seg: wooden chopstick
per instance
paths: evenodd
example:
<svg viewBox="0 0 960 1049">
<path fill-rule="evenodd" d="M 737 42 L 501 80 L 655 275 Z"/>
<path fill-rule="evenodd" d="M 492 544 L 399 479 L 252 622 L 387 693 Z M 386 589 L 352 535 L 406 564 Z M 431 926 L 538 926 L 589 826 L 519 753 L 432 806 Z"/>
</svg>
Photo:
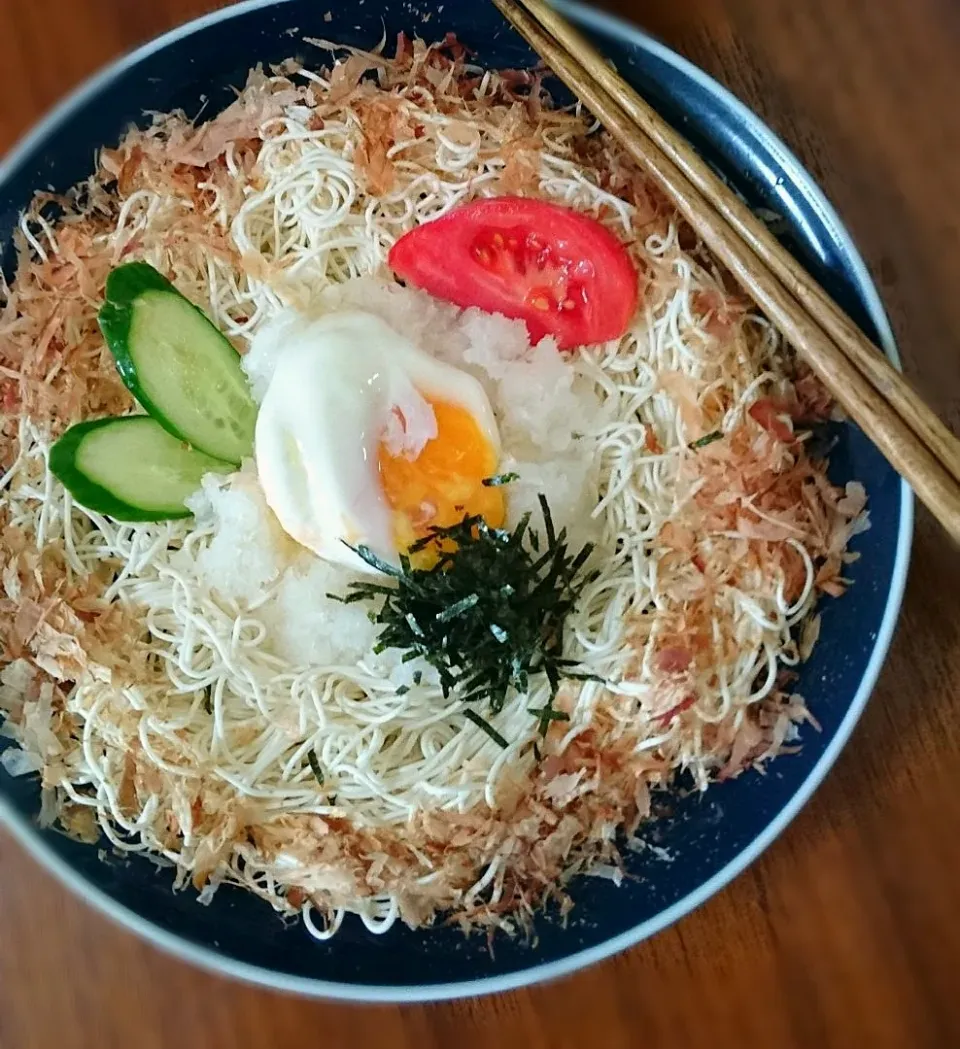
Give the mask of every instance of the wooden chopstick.
<svg viewBox="0 0 960 1049">
<path fill-rule="evenodd" d="M 531 15 L 514 0 L 494 0 L 495 5 L 639 164 L 648 170 L 702 239 L 809 364 L 838 401 L 958 542 L 960 538 L 960 444 L 891 366 L 885 364 L 869 341 L 803 270 L 764 229 L 765 254 L 779 257 L 775 269 L 757 252 L 752 230 L 758 223 L 728 190 L 725 196 L 737 203 L 738 224 L 731 223 L 732 205 L 715 206 L 628 112 L 620 100 L 634 95 L 637 103 L 626 103 L 638 112 L 650 109 L 617 76 L 584 39 L 565 23 L 558 29 L 576 50 L 576 58 Z M 684 156 L 684 163 L 691 171 L 702 168 L 722 187 L 682 138 L 670 131 L 671 150 Z M 581 63 L 590 55 L 611 74 L 604 77 L 616 91 L 612 94 Z M 564 21 L 539 0 L 523 0 L 527 7 L 546 12 L 551 25 L 558 26 Z M 847 343 L 859 345 L 858 358 L 870 375 L 865 375 L 844 352 Z M 842 349 L 828 332 L 827 327 L 847 331 Z M 919 418 L 918 426 L 940 451 L 935 451 L 910 423 Z M 718 202 L 726 198 L 714 190 Z M 783 284 L 776 273 L 785 274 Z"/>
</svg>

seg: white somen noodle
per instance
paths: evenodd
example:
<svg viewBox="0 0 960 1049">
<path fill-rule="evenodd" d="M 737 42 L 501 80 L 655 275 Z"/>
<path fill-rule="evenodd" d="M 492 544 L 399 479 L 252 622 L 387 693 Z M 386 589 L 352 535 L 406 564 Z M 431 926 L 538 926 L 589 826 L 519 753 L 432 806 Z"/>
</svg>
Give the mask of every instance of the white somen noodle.
<svg viewBox="0 0 960 1049">
<path fill-rule="evenodd" d="M 458 52 L 402 43 L 398 61 L 356 54 L 327 75 L 294 69 L 268 77 L 257 71 L 232 109 L 199 132 L 175 114 L 104 154 L 100 175 L 60 222 L 25 216 L 21 266 L 0 325 L 0 374 L 17 390 L 0 461 L 0 524 L 5 529 L 6 667 L 0 673 L 0 703 L 11 713 L 6 727 L 30 757 L 3 759 L 12 771 L 42 770 L 46 813 L 75 833 L 172 864 L 178 886 L 192 879 L 206 901 L 222 882 L 246 886 L 326 939 L 353 912 L 374 932 L 432 921 L 438 911 L 505 929 L 578 870 L 617 871 L 617 830 L 632 832 L 649 811 L 647 788 L 669 785 L 682 770 L 699 789 L 782 752 L 808 713 L 786 682 L 816 639 L 818 593 L 841 594 L 846 540 L 866 523 L 860 486 L 835 490 L 790 431 L 817 398 L 765 320 L 748 310 L 676 215 L 579 112 L 549 109 L 536 82 L 521 98 L 515 79 L 472 69 Z M 78 415 L 131 407 L 96 336 L 95 315 L 109 267 L 132 257 L 157 265 L 245 352 L 258 329 L 284 307 L 363 305 L 430 352 L 471 371 L 485 383 L 504 430 L 504 467 L 520 474 L 508 494 L 512 522 L 544 492 L 572 536 L 597 543 L 591 564 L 598 572 L 568 623 L 566 656 L 599 681 L 565 682 L 558 705 L 570 718 L 553 726 L 539 763 L 532 747 L 549 685 L 537 679 L 488 720 L 509 745 L 501 750 L 441 689 L 431 668 L 373 648 L 376 632 L 363 607 L 336 604 L 354 576 L 295 547 L 266 509 L 251 463 L 233 477 L 207 478 L 191 519 L 143 525 L 121 524 L 80 508 L 46 468 L 51 440 Z M 456 309 L 394 284 L 383 263 L 402 233 L 476 197 L 520 192 L 564 203 L 605 222 L 628 246 L 645 278 L 641 308 L 623 339 L 563 356 L 549 340 L 531 349 L 520 323 Z M 256 393 L 264 361 L 246 363 Z"/>
</svg>

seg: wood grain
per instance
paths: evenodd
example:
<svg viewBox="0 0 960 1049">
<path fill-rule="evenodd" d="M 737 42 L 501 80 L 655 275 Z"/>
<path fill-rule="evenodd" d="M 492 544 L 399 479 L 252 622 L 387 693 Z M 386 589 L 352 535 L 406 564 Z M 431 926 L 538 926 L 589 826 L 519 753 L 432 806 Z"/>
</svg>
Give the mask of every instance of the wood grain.
<svg viewBox="0 0 960 1049">
<path fill-rule="evenodd" d="M 171 1049 L 297 1046 L 469 1049 L 492 1044 L 540 1049 L 571 1046 L 764 1049 L 960 1046 L 960 794 L 955 787 L 960 758 L 960 554 L 921 512 L 903 620 L 874 699 L 834 773 L 789 830 L 744 876 L 682 923 L 619 958 L 560 983 L 486 1000 L 434 1006 L 361 1008 L 303 1001 L 245 987 L 187 968 L 117 929 L 60 888 L 5 836 L 0 842 L 0 1049 Z M 960 426 L 960 111 L 956 57 L 960 49 L 960 4 L 946 0 L 620 0 L 620 11 L 657 33 L 730 86 L 786 139 L 822 183 L 861 246 L 890 311 L 908 374 L 956 431 Z M 202 0 L 0 0 L 0 149 L 4 149 L 68 88 L 118 52 L 215 4 Z"/>
</svg>

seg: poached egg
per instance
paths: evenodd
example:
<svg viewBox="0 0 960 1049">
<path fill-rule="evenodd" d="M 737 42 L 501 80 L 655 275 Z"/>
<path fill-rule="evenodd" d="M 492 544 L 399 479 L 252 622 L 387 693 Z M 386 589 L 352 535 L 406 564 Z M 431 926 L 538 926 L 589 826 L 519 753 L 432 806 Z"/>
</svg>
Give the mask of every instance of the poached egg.
<svg viewBox="0 0 960 1049">
<path fill-rule="evenodd" d="M 349 547 L 365 545 L 386 562 L 398 566 L 400 555 L 432 528 L 454 525 L 466 515 L 480 514 L 492 528 L 505 520 L 502 489 L 481 483 L 496 473 L 501 451 L 495 416 L 482 385 L 472 376 L 425 353 L 374 314 L 348 309 L 313 318 L 286 309 L 257 332 L 251 352 L 275 357 L 276 363 L 260 407 L 255 434 L 255 457 L 261 488 L 281 527 L 298 542 L 324 559 L 363 571 L 376 571 Z M 432 555 L 425 551 L 413 563 L 422 563 Z"/>
</svg>

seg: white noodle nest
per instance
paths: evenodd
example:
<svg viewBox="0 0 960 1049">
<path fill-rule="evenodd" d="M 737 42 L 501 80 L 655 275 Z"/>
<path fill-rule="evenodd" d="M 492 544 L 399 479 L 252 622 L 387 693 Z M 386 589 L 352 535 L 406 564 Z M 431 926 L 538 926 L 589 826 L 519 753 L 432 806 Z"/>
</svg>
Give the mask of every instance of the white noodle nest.
<svg viewBox="0 0 960 1049">
<path fill-rule="evenodd" d="M 164 857 L 188 878 L 199 849 L 190 808 L 172 784 L 204 775 L 239 797 L 257 800 L 265 814 L 337 815 L 363 825 L 400 825 L 424 805 L 463 812 L 484 804 L 495 807 L 501 778 L 533 760 L 522 756 L 536 728 L 527 708 L 543 705 L 546 684 L 510 700 L 492 723 L 511 745 L 503 752 L 479 729 L 463 720 L 460 703 L 444 700 L 432 674 L 413 686 L 411 665 L 399 673 L 397 660 L 368 657 L 340 665 L 296 665 L 277 656 L 268 643 L 270 588 L 258 603 L 225 600 L 206 585 L 195 556 L 214 539 L 214 523 L 117 524 L 78 508 L 48 471 L 35 469 L 47 454 L 46 437 L 24 423 L 22 456 L 0 483 L 12 522 L 35 533 L 38 545 L 63 537 L 70 571 L 82 576 L 104 561 L 122 565 L 109 597 L 145 610 L 150 647 L 166 665 L 166 682 L 117 690 L 91 679 L 76 685 L 67 706 L 84 724 L 83 747 L 62 790 L 74 803 L 95 808 L 99 824 L 118 849 Z M 247 188 L 244 204 L 234 216 L 218 198 L 209 213 L 243 253 L 283 264 L 285 285 L 247 277 L 211 255 L 203 267 L 179 273 L 182 287 L 208 306 L 214 321 L 240 341 L 304 289 L 319 290 L 378 270 L 395 239 L 414 224 L 439 216 L 472 194 L 496 195 L 499 170 L 495 129 L 422 109 L 417 115 L 428 135 L 395 147 L 397 190 L 377 200 L 361 193 L 352 159 L 358 128 L 329 119 L 321 131 L 307 128 L 308 112 L 292 109 L 261 148 L 262 189 Z M 689 442 L 676 405 L 656 387 L 664 369 L 698 377 L 716 374 L 708 337 L 700 330 L 690 301 L 695 291 L 718 285 L 677 250 L 673 226 L 665 237 L 650 236 L 645 253 L 672 271 L 676 286 L 663 301 L 650 304 L 622 339 L 572 358 L 570 365 L 604 405 L 606 423 L 582 439 L 597 474 L 598 579 L 588 589 L 569 627 L 569 655 L 621 693 L 644 699 L 651 674 L 645 655 L 639 671 L 622 680 L 634 654 L 623 638 L 628 608 L 668 609 L 674 599 L 650 542 L 677 509 L 674 479 Z M 757 578 L 748 589 L 727 591 L 716 614 L 734 618 L 739 648 L 734 661 L 716 667 L 720 686 L 702 689 L 696 709 L 701 725 L 735 716 L 770 692 L 780 664 L 793 662 L 789 630 L 811 608 L 813 567 L 800 543 L 808 578 L 800 599 L 788 607 L 782 579 Z M 570 144 L 559 130 L 542 156 L 541 193 L 595 214 L 606 204 L 622 234 L 631 232 L 632 206 L 604 191 L 571 158 Z M 162 775 L 166 795 L 150 797 L 132 819 L 118 802 L 127 728 L 118 726 L 117 705 L 136 719 L 139 743 Z M 210 885 L 229 880 L 249 886 L 283 910 L 282 885 L 309 884 L 309 872 L 252 865 L 249 847 L 236 846 Z M 697 726 L 683 738 L 651 717 L 641 748 L 656 748 L 672 738 L 678 762 L 705 783 L 712 763 Z M 124 203 L 115 234 L 118 245 L 186 203 L 142 190 Z M 398 915 L 395 899 L 385 896 L 355 900 L 323 927 L 304 909 L 306 927 L 320 939 L 337 931 L 345 909 L 357 912 L 374 932 L 386 931 Z M 766 327 L 739 373 L 749 378 L 730 392 L 740 406 L 772 375 L 777 339 Z M 565 739 L 583 730 L 604 690 L 589 682 L 581 690 Z M 173 807 L 183 836 L 172 848 L 162 832 L 163 812 Z M 312 749 L 325 772 L 321 789 L 306 759 Z M 653 455 L 645 444 L 651 426 L 664 450 Z M 432 170 L 423 171 L 423 149 L 435 145 Z M 416 146 L 419 159 L 407 163 L 404 151 Z M 655 615 L 646 654 L 657 632 Z"/>
</svg>

